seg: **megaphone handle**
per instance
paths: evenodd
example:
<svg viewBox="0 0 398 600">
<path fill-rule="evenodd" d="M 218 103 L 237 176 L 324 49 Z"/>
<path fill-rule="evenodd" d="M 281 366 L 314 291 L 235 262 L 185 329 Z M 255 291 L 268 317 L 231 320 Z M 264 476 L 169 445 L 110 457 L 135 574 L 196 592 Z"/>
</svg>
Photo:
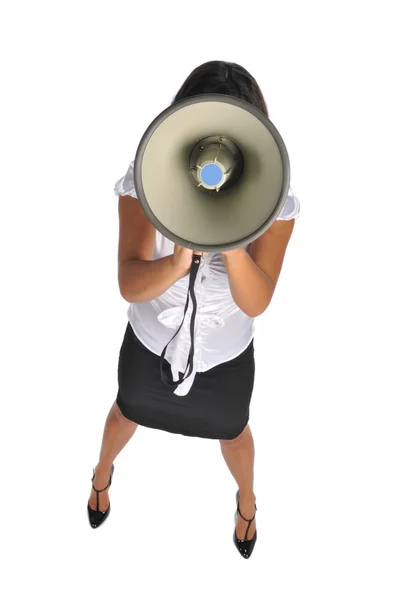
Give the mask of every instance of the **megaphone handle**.
<svg viewBox="0 0 398 600">
<path fill-rule="evenodd" d="M 167 385 L 172 386 L 178 385 L 184 381 L 193 372 L 194 346 L 194 328 L 197 309 L 197 303 L 194 290 L 194 286 L 201 260 L 201 255 L 193 254 L 190 272 L 190 276 L 187 297 L 182 321 L 178 329 L 166 346 L 162 352 L 160 359 L 160 372 L 162 381 Z M 168 375 L 164 369 L 164 359 L 168 345 L 169 345 L 179 332 L 184 322 L 189 303 L 190 295 L 192 299 L 193 308 L 191 316 L 190 328 L 191 346 L 185 371 L 182 377 L 175 381 Z M 186 372 L 189 367 L 188 373 Z"/>
</svg>

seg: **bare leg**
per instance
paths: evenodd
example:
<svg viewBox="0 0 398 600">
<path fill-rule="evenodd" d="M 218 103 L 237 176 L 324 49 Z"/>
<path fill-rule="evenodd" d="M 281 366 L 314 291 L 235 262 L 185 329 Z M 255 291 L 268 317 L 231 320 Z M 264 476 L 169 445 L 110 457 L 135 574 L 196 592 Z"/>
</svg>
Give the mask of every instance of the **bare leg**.
<svg viewBox="0 0 398 600">
<path fill-rule="evenodd" d="M 109 412 L 105 423 L 100 454 L 99 461 L 95 468 L 95 477 L 92 483 L 98 489 L 103 489 L 108 483 L 112 464 L 114 460 L 134 434 L 138 426 L 136 423 L 124 417 L 115 401 Z M 99 511 L 105 511 L 109 504 L 108 489 L 99 494 Z M 96 509 L 96 495 L 95 490 L 91 489 L 89 504 L 91 508 Z"/>
<path fill-rule="evenodd" d="M 255 508 L 254 506 L 256 499 L 253 489 L 254 477 L 254 458 L 255 454 L 253 437 L 249 425 L 247 425 L 241 434 L 232 440 L 220 440 L 221 450 L 228 467 L 238 486 L 240 493 L 240 500 L 239 507 L 242 514 L 246 519 L 251 519 L 255 513 Z M 248 523 L 239 516 L 236 531 L 238 539 L 243 539 L 247 528 Z M 247 535 L 248 539 L 252 539 L 256 529 L 256 521 L 254 520 L 251 524 Z"/>
</svg>

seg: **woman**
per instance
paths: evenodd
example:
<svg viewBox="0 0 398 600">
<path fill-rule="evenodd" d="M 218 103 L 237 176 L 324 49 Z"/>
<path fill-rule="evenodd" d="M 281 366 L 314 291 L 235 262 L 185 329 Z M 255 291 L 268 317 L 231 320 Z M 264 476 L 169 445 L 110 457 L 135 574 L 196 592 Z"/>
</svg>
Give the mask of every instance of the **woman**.
<svg viewBox="0 0 398 600">
<path fill-rule="evenodd" d="M 98 527 L 107 517 L 110 510 L 109 492 L 114 468 L 113 462 L 140 425 L 188 436 L 219 439 L 223 457 L 237 484 L 234 542 L 243 558 L 249 558 L 257 538 L 255 518 L 256 500 L 253 487 L 254 445 L 248 419 L 255 372 L 253 336 L 255 318 L 263 313 L 271 301 L 280 273 L 285 253 L 299 209 L 299 201 L 291 190 L 278 218 L 265 233 L 247 246 L 226 252 L 203 254 L 194 288 L 198 303 L 197 326 L 194 339 L 196 360 L 194 372 L 180 385 L 165 386 L 159 372 L 159 357 L 182 321 L 193 251 L 174 244 L 157 231 L 144 214 L 135 193 L 132 161 L 125 176 L 116 182 L 114 191 L 119 197 L 119 224 L 118 277 L 120 292 L 129 305 L 127 326 L 120 352 L 118 370 L 119 391 L 106 420 L 99 460 L 93 472 L 91 495 L 88 502 L 88 513 L 91 527 Z M 266 104 L 256 80 L 241 66 L 223 61 L 210 61 L 196 68 L 185 81 L 172 103 L 202 93 L 220 93 L 238 97 L 252 104 L 268 115 Z M 168 367 L 177 378 L 183 374 L 190 346 L 190 330 L 185 326 L 174 341 L 166 358 Z"/>
</svg>

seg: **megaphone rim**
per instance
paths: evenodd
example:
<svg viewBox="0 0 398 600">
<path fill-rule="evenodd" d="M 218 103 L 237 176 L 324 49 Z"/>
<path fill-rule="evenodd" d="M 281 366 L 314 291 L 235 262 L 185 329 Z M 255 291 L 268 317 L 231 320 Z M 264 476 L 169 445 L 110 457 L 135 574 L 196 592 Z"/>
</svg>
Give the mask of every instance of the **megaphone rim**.
<svg viewBox="0 0 398 600">
<path fill-rule="evenodd" d="M 166 237 L 179 245 L 202 252 L 218 252 L 232 250 L 248 244 L 256 239 L 269 228 L 276 219 L 288 194 L 290 183 L 290 164 L 287 149 L 280 133 L 269 117 L 258 108 L 246 101 L 231 95 L 215 93 L 206 93 L 192 96 L 180 100 L 170 105 L 158 114 L 149 125 L 142 136 L 137 148 L 134 165 L 134 183 L 141 206 L 146 216 L 159 231 Z M 198 103 L 217 101 L 234 105 L 247 111 L 260 120 L 270 131 L 278 147 L 281 156 L 284 173 L 286 174 L 279 199 L 270 217 L 253 233 L 237 241 L 222 245 L 223 250 L 220 250 L 220 245 L 198 245 L 190 242 L 187 246 L 187 241 L 168 229 L 160 222 L 152 211 L 146 198 L 142 184 L 141 169 L 145 149 L 154 132 L 166 118 L 185 107 Z"/>
</svg>

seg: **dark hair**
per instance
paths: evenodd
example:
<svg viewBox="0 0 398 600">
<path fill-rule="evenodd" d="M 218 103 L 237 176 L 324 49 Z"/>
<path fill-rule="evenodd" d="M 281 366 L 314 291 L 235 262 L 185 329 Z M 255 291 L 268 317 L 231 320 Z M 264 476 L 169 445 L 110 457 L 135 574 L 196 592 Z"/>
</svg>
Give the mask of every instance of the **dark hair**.
<svg viewBox="0 0 398 600">
<path fill-rule="evenodd" d="M 172 104 L 189 97 L 201 94 L 212 93 L 218 93 L 233 96 L 246 101 L 255 106 L 269 117 L 267 106 L 260 88 L 257 82 L 251 74 L 241 66 L 235 63 L 220 61 L 209 61 L 195 68 L 187 78 L 174 98 Z"/>
</svg>

